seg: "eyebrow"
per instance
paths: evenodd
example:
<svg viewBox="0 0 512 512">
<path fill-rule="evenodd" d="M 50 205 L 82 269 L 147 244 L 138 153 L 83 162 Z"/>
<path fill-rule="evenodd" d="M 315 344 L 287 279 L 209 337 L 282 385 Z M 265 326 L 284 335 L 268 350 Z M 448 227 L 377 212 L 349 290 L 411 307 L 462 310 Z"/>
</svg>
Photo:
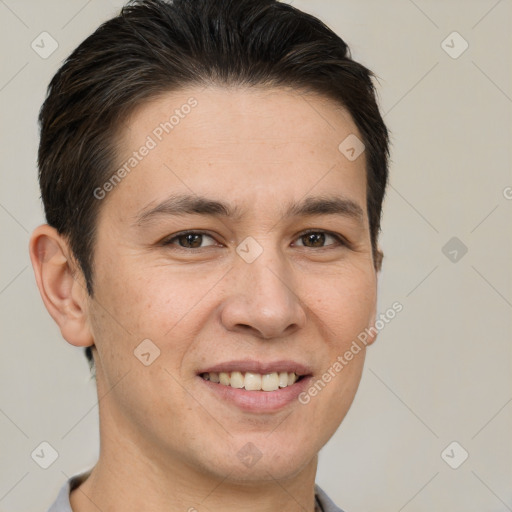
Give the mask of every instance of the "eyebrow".
<svg viewBox="0 0 512 512">
<path fill-rule="evenodd" d="M 202 215 L 225 218 L 230 218 L 236 221 L 241 220 L 244 212 L 237 205 L 231 205 L 226 202 L 196 195 L 176 195 L 168 198 L 151 208 L 143 208 L 136 216 L 135 224 L 140 225 L 145 224 L 161 216 Z M 316 196 L 307 198 L 299 202 L 289 202 L 281 218 L 302 217 L 325 215 L 336 215 L 352 219 L 362 224 L 364 220 L 364 211 L 354 200 L 337 196 Z"/>
</svg>

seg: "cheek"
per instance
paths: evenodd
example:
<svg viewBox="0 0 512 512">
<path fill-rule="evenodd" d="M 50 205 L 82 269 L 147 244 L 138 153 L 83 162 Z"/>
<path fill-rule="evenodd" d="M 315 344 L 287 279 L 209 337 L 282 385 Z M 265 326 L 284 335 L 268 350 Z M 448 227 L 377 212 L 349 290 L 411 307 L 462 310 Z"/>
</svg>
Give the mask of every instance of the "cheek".
<svg viewBox="0 0 512 512">
<path fill-rule="evenodd" d="M 157 264 L 150 265 L 141 258 L 119 258 L 115 265 L 107 264 L 102 270 L 100 292 L 98 296 L 108 307 L 116 321 L 135 335 L 150 338 L 162 338 L 171 331 L 177 329 L 188 317 L 193 312 L 196 316 L 201 314 L 203 299 L 226 271 L 217 269 L 207 273 L 194 271 L 184 266 Z"/>
<path fill-rule="evenodd" d="M 316 279 L 316 287 L 309 287 L 308 296 L 308 302 L 320 325 L 325 331 L 326 339 L 332 340 L 334 346 L 340 349 L 346 344 L 350 344 L 357 335 L 371 324 L 375 313 L 376 301 L 376 281 L 373 273 L 366 270 L 356 270 L 345 272 L 341 271 L 330 278 L 324 280 L 321 287 Z"/>
<path fill-rule="evenodd" d="M 149 266 L 144 261 L 119 255 L 115 258 L 104 258 L 102 267 L 98 268 L 96 294 L 99 303 L 110 315 L 100 315 L 125 338 L 127 332 L 132 333 L 133 342 L 147 338 L 157 342 L 170 336 L 174 338 L 174 344 L 180 341 L 169 333 L 179 333 L 185 324 L 189 328 L 189 336 L 205 322 L 212 306 L 215 302 L 216 286 L 226 292 L 221 282 L 229 267 L 216 267 L 207 272 L 185 267 L 161 264 Z M 373 322 L 376 299 L 376 283 L 374 273 L 365 265 L 353 264 L 328 273 L 299 270 L 295 280 L 298 299 L 304 304 L 311 323 L 316 325 L 321 337 L 331 341 L 330 345 L 339 350 Z"/>
<path fill-rule="evenodd" d="M 323 418 L 324 425 L 317 425 L 326 432 L 326 440 L 334 432 L 352 404 L 361 377 L 366 351 L 365 345 L 358 341 L 358 337 L 373 321 L 376 302 L 376 275 L 366 267 L 354 267 L 349 270 L 337 272 L 323 287 L 316 287 L 315 295 L 310 295 L 310 304 L 314 311 L 319 328 L 325 340 L 324 347 L 323 372 L 311 385 L 301 403 L 307 403 L 306 408 L 311 406 L 314 411 L 313 417 Z"/>
</svg>

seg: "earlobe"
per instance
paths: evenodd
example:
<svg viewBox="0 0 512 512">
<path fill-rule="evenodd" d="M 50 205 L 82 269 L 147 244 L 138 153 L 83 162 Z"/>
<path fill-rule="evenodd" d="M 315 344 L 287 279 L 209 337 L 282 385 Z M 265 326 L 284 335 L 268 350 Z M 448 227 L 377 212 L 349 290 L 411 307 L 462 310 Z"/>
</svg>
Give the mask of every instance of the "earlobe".
<svg viewBox="0 0 512 512">
<path fill-rule="evenodd" d="M 55 229 L 48 225 L 42 225 L 35 229 L 30 239 L 29 252 L 38 288 L 46 308 L 59 327 L 64 338 L 71 344 L 77 346 L 88 346 L 93 345 L 93 338 L 88 324 L 87 293 L 85 284 L 81 282 L 82 276 L 81 272 L 76 272 L 70 249 L 67 242 Z"/>
<path fill-rule="evenodd" d="M 376 309 L 374 309 L 371 316 L 372 320 L 370 324 L 368 326 L 366 330 L 367 336 L 365 343 L 366 347 L 370 346 L 371 345 L 376 341 L 378 334 L 378 332 L 375 325 L 376 323 Z"/>
</svg>

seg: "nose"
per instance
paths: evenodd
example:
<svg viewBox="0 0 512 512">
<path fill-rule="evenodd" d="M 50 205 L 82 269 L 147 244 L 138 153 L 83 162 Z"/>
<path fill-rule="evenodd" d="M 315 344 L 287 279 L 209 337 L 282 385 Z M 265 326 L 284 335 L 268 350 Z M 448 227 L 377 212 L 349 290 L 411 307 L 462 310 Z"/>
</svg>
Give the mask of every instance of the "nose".
<svg viewBox="0 0 512 512">
<path fill-rule="evenodd" d="M 231 283 L 229 293 L 223 304 L 221 311 L 221 321 L 227 330 L 252 335 L 262 339 L 269 339 L 287 336 L 304 327 L 306 322 L 305 307 L 297 293 L 291 269 L 279 257 L 269 254 L 270 250 L 266 249 L 261 256 L 251 263 L 238 259 L 233 270 L 230 274 Z"/>
</svg>

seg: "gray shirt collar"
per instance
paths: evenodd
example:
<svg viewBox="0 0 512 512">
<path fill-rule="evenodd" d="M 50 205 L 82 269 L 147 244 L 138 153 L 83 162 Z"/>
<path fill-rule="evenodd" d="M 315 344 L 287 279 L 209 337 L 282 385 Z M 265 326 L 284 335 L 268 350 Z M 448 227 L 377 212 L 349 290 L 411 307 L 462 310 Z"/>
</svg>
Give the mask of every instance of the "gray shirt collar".
<svg viewBox="0 0 512 512">
<path fill-rule="evenodd" d="M 47 512 L 73 512 L 71 508 L 69 496 L 71 491 L 80 485 L 90 474 L 91 470 L 87 471 L 74 476 L 67 480 L 61 488 L 56 499 Z M 317 507 L 319 507 L 322 512 L 344 512 L 334 504 L 323 490 L 317 485 L 315 485 L 315 495 Z"/>
</svg>

